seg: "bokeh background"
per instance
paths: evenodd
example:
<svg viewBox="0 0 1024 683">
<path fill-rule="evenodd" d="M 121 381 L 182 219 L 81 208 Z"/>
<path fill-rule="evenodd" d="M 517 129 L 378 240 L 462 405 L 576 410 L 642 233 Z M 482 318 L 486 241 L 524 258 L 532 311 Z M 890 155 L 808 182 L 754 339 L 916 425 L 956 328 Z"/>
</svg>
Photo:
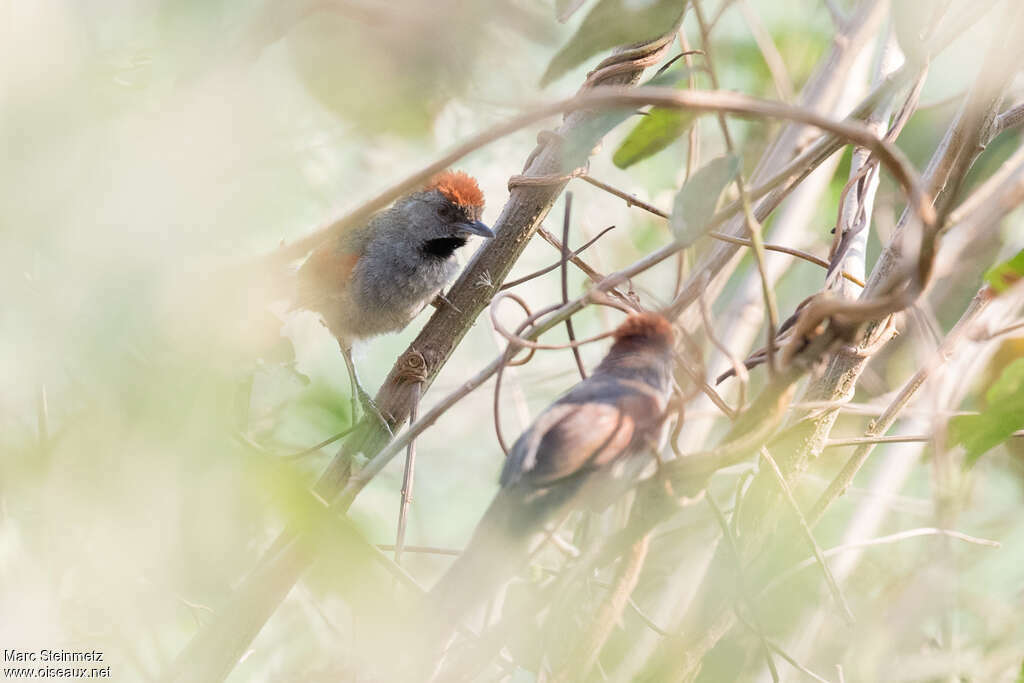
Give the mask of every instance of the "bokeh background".
<svg viewBox="0 0 1024 683">
<path fill-rule="evenodd" d="M 280 459 L 344 429 L 350 420 L 345 369 L 332 339 L 310 313 L 288 317 L 281 344 L 294 350 L 294 364 L 255 360 L 242 310 L 216 292 L 222 273 L 336 218 L 471 135 L 530 106 L 574 93 L 596 57 L 541 89 L 539 77 L 587 12 L 559 24 L 553 3 L 541 0 L 278 2 L 247 0 L 13 0 L 3 3 L 0 186 L 0 631 L 2 647 L 103 649 L 118 680 L 153 680 L 256 562 L 333 452 L 331 448 L 297 461 Z M 999 549 L 920 538 L 865 551 L 844 584 L 860 621 L 850 628 L 830 613 L 799 655 L 831 679 L 839 662 L 852 680 L 1012 680 L 1024 656 L 1020 611 L 1024 586 L 1024 503 L 1020 446 L 1010 442 L 956 477 L 956 529 L 1001 542 Z M 494 435 L 488 384 L 422 435 L 407 543 L 460 549 L 495 490 L 502 457 Z M 232 681 L 343 680 L 359 667 L 359 653 L 344 645 L 361 626 L 341 596 L 345 559 L 327 555 L 292 592 L 231 676 Z M 712 34 L 722 88 L 769 98 L 780 96 L 744 14 L 753 13 L 776 45 L 796 92 L 829 47 L 835 28 L 821 0 L 752 0 L 725 8 Z M 988 266 L 1024 247 L 1024 219 L 1019 210 L 1006 220 L 998 238 L 966 248 L 926 302 L 926 322 L 912 321 L 863 378 L 856 401 L 867 404 L 900 386 L 962 312 Z M 818 529 L 823 547 L 837 545 L 862 509 L 877 510 L 875 535 L 936 524 L 937 494 L 926 444 L 880 446 L 864 474 Z M 664 222 L 577 180 L 573 191 L 572 245 L 615 226 L 586 256 L 602 273 L 618 270 L 672 239 Z M 955 112 L 955 99 L 973 80 L 992 23 L 982 20 L 935 60 L 917 112 L 897 142 L 919 169 L 926 163 Z M 625 171 L 612 165 L 611 153 L 632 126 L 628 122 L 612 132 L 591 162 L 592 175 L 668 210 L 686 174 L 686 139 Z M 507 439 L 577 378 L 569 351 L 547 351 L 505 375 L 502 420 Z M 950 364 L 960 395 L 931 392 L 916 402 L 898 428 L 908 433 L 928 432 L 952 410 L 977 410 L 995 344 L 978 344 L 969 363 Z M 458 164 L 481 180 L 493 222 L 542 125 L 497 140 Z M 358 498 L 351 515 L 368 540 L 394 542 L 402 464 L 398 458 Z M 423 400 L 426 407 L 495 357 L 504 346 L 483 315 Z M 793 246 L 825 255 L 850 160 L 847 149 Z M 355 354 L 365 383 L 374 390 L 430 314 L 428 310 L 404 331 L 361 345 Z M 821 287 L 821 269 L 780 255 L 769 258 L 790 264 L 775 288 L 784 312 Z M 902 194 L 883 179 L 868 256 L 870 266 L 902 208 Z M 780 624 L 829 601 L 816 576 L 787 590 Z M 652 308 L 672 298 L 676 265 L 669 263 L 636 279 L 635 288 Z M 748 170 L 778 124 L 737 121 L 732 124 Z M 967 189 L 993 171 L 1021 142 L 1017 132 L 996 138 L 970 175 Z M 560 297 L 557 271 L 524 285 L 519 292 L 538 307 Z M 557 251 L 536 239 L 513 270 L 512 278 L 557 261 Z M 427 586 L 450 560 L 410 553 L 403 565 Z M 610 329 L 619 314 L 599 308 L 576 318 L 580 337 Z M 717 126 L 707 117 L 699 127 L 703 160 L 725 152 Z M 702 507 L 665 534 L 705 533 L 709 515 Z M 832 436 L 861 434 L 869 416 L 844 416 Z M 806 477 L 798 493 L 812 500 L 828 481 L 821 473 Z M 693 415 L 714 436 L 725 424 L 707 410 Z M 712 488 L 727 497 L 738 475 L 725 473 Z M 591 367 L 606 349 L 600 343 L 582 348 Z M 570 293 L 581 293 L 588 281 L 571 270 Z M 545 226 L 561 233 L 561 201 Z M 1022 352 L 1018 341 L 1001 345 L 1010 359 Z M 726 313 L 732 289 L 727 288 L 714 313 Z M 384 577 L 366 591 L 388 591 L 392 584 Z M 830 449 L 836 467 L 849 449 Z M 744 676 L 764 675 L 754 660 Z M 511 325 L 520 313 L 502 309 Z"/>
</svg>

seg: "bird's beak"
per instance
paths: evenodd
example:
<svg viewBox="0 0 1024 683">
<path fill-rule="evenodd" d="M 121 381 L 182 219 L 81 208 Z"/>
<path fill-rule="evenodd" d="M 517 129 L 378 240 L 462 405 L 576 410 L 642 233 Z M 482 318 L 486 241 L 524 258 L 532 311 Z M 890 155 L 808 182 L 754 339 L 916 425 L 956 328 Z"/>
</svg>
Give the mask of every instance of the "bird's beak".
<svg viewBox="0 0 1024 683">
<path fill-rule="evenodd" d="M 495 234 L 487 225 L 480 221 L 474 221 L 470 222 L 458 222 L 455 226 L 459 231 L 487 238 L 491 238 L 495 237 Z"/>
</svg>

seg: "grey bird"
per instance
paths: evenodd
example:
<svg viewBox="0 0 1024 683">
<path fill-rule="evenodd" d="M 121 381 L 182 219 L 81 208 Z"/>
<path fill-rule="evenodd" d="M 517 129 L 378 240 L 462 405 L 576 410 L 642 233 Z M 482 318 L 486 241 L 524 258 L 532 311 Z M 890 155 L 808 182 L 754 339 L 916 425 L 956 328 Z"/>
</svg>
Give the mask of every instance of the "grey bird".
<svg viewBox="0 0 1024 683">
<path fill-rule="evenodd" d="M 439 295 L 459 269 L 455 252 L 467 243 L 470 236 L 494 237 L 493 231 L 480 221 L 485 199 L 475 179 L 463 172 L 447 171 L 437 176 L 423 189 L 400 198 L 389 208 L 375 215 L 365 224 L 345 231 L 340 237 L 317 247 L 299 269 L 293 308 L 318 312 L 341 347 L 354 391 L 365 407 L 375 411 L 371 400 L 359 382 L 351 354 L 354 341 L 401 330 L 427 305 Z"/>
</svg>

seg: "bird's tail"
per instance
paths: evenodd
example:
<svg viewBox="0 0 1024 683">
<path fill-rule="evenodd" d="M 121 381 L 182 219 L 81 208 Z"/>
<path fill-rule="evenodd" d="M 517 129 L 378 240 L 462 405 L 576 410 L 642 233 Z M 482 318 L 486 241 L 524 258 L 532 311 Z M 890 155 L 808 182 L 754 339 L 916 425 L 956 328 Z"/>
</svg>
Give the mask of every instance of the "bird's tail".
<svg viewBox="0 0 1024 683">
<path fill-rule="evenodd" d="M 483 516 L 466 548 L 428 594 L 427 604 L 431 626 L 424 631 L 429 636 L 420 642 L 425 647 L 424 656 L 436 662 L 456 631 L 473 612 L 498 595 L 506 585 L 528 562 L 568 513 L 578 488 L 577 482 L 562 482 L 558 485 L 541 491 L 530 487 L 511 487 L 501 490 Z"/>
<path fill-rule="evenodd" d="M 432 606 L 439 610 L 438 615 L 454 626 L 494 595 L 528 560 L 532 552 L 543 542 L 545 533 L 542 525 L 532 529 L 518 518 L 522 508 L 521 501 L 503 490 L 494 500 L 479 523 L 468 545 L 430 592 Z"/>
</svg>

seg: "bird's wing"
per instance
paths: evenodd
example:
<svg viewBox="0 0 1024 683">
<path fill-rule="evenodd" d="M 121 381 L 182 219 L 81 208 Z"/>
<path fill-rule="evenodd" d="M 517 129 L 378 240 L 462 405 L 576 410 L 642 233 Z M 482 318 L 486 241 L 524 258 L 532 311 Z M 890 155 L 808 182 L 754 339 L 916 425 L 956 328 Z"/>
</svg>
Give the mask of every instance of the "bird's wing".
<svg viewBox="0 0 1024 683">
<path fill-rule="evenodd" d="M 544 486 L 587 469 L 604 466 L 626 451 L 638 432 L 643 433 L 651 426 L 661 420 L 664 407 L 655 392 L 636 391 L 617 382 L 610 382 L 600 388 L 577 386 L 584 391 L 573 391 L 540 415 L 528 431 L 523 434 L 513 447 L 502 474 L 501 483 L 505 486 L 524 479 L 536 486 Z"/>
<path fill-rule="evenodd" d="M 324 303 L 346 290 L 351 279 L 354 268 L 359 259 L 359 252 L 350 248 L 349 244 L 325 243 L 317 247 L 298 270 L 296 293 L 292 308 L 319 311 Z"/>
<path fill-rule="evenodd" d="M 338 236 L 317 246 L 298 270 L 295 297 L 292 308 L 312 310 L 323 314 L 331 301 L 337 298 L 347 290 L 357 263 L 366 250 L 374 235 L 379 233 L 380 223 L 390 214 L 386 211 L 372 217 L 366 224 L 345 227 Z"/>
</svg>

